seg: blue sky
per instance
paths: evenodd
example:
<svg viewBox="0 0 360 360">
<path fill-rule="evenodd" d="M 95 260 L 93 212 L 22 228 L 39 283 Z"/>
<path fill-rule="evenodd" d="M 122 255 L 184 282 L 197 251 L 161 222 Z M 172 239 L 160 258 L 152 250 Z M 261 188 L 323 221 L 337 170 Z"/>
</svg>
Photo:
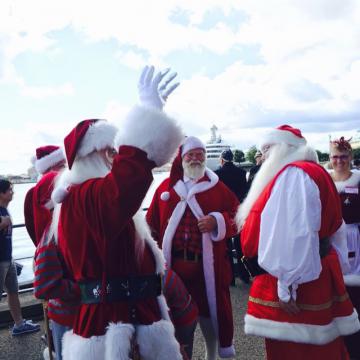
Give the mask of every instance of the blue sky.
<svg viewBox="0 0 360 360">
<path fill-rule="evenodd" d="M 212 0 L 197 1 L 181 0 L 154 1 L 138 0 L 120 2 L 114 0 L 94 1 L 2 0 L 0 6 L 0 110 L 2 129 L 2 151 L 0 155 L 0 174 L 26 172 L 36 147 L 50 143 L 61 144 L 63 138 L 78 121 L 87 118 L 101 117 L 119 124 L 126 113 L 137 100 L 137 79 L 144 65 L 153 64 L 160 69 L 170 66 L 178 75 L 181 85 L 169 99 L 166 110 L 178 119 L 187 134 L 200 136 L 204 140 L 209 139 L 209 128 L 215 123 L 226 140 L 244 150 L 255 144 L 268 128 L 287 123 L 299 127 L 312 145 L 321 150 L 327 150 L 328 134 L 352 136 L 360 127 L 360 5 L 354 0 Z"/>
</svg>

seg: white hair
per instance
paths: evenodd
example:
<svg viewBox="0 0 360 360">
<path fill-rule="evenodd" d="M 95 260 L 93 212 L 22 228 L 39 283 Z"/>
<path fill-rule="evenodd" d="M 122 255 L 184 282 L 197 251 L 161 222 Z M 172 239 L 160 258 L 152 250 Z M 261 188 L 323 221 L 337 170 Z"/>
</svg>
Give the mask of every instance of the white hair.
<svg viewBox="0 0 360 360">
<path fill-rule="evenodd" d="M 244 223 L 252 207 L 265 188 L 281 169 L 292 162 L 304 160 L 311 161 L 318 163 L 318 157 L 316 151 L 310 147 L 305 145 L 305 146 L 296 147 L 285 143 L 279 143 L 270 147 L 268 151 L 268 156 L 262 164 L 253 181 L 249 192 L 243 203 L 239 207 L 236 217 L 237 224 L 240 230 Z"/>
</svg>

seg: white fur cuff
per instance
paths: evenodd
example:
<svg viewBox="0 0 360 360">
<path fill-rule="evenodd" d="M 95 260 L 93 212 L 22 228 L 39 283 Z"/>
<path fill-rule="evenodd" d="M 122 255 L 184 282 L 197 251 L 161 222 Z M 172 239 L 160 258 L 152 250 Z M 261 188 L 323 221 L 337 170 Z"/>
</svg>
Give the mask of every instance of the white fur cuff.
<svg viewBox="0 0 360 360">
<path fill-rule="evenodd" d="M 157 166 L 161 166 L 170 161 L 182 141 L 184 137 L 181 128 L 177 125 L 175 121 L 162 112 L 152 108 L 140 106 L 135 106 L 130 112 L 127 117 L 124 124 L 122 125 L 115 139 L 115 147 L 117 148 L 122 145 L 127 145 L 136 147 L 146 152 L 149 159 L 155 162 Z"/>
<path fill-rule="evenodd" d="M 131 347 L 131 340 L 135 330 L 134 326 L 130 324 L 118 323 L 110 323 L 107 329 L 105 337 L 105 359 L 108 360 L 116 359 L 123 360 L 128 360 Z"/>
<path fill-rule="evenodd" d="M 360 286 L 360 275 L 356 274 L 346 274 L 348 275 L 344 275 L 344 282 L 346 286 L 353 286 L 355 287 Z"/>
<path fill-rule="evenodd" d="M 233 345 L 232 345 L 228 347 L 219 347 L 218 353 L 220 358 L 230 358 L 235 357 L 236 354 L 235 349 Z"/>
<path fill-rule="evenodd" d="M 214 241 L 220 241 L 224 239 L 226 234 L 226 227 L 225 220 L 223 216 L 220 212 L 212 212 L 208 214 L 216 219 L 217 223 L 217 231 L 215 231 L 211 232 L 211 240 Z"/>
</svg>

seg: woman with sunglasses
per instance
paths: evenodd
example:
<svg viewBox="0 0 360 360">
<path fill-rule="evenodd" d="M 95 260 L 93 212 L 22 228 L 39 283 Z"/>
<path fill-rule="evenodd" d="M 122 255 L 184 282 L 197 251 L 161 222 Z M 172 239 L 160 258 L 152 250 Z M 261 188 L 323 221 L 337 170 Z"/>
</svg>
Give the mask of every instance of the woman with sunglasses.
<svg viewBox="0 0 360 360">
<path fill-rule="evenodd" d="M 360 172 L 356 170 L 351 170 L 352 150 L 350 142 L 342 137 L 340 139 L 330 142 L 330 160 L 333 170 L 331 174 L 340 196 L 342 209 L 343 218 L 346 226 L 348 253 L 348 258 L 350 266 L 350 272 L 343 276 L 351 300 L 359 315 L 360 313 L 360 233 L 359 229 L 360 223 Z M 351 359 L 360 359 L 360 331 L 344 338 Z"/>
</svg>

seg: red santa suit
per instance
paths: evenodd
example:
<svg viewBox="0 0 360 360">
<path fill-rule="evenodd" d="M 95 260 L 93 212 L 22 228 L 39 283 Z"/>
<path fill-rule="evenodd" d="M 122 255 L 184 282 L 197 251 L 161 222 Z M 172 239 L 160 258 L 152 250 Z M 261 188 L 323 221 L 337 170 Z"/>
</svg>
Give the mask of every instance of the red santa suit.
<svg viewBox="0 0 360 360">
<path fill-rule="evenodd" d="M 335 181 L 335 185 L 339 193 L 341 201 L 343 219 L 345 223 L 348 251 L 349 269 L 344 276 L 345 284 L 351 300 L 359 315 L 360 312 L 360 171 L 352 170 L 351 175 L 346 181 Z M 360 346 L 359 342 L 360 338 L 360 332 L 346 337 L 345 340 L 349 354 L 355 358 L 360 357 Z"/>
<path fill-rule="evenodd" d="M 55 189 L 53 198 L 62 203 L 58 223 L 58 245 L 70 274 L 80 284 L 94 282 L 93 297 L 97 298 L 98 302 L 87 303 L 84 294 L 72 331 L 64 334 L 63 360 L 116 359 L 128 359 L 132 336 L 136 338 L 143 359 L 181 359 L 179 346 L 175 339 L 173 326 L 169 320 L 166 303 L 163 295 L 151 296 L 136 300 L 106 301 L 112 292 L 110 280 L 116 280 L 118 285 L 131 290 L 130 282 L 144 276 L 162 274 L 164 270 L 164 260 L 161 252 L 153 239 L 141 214 L 135 216 L 153 179 L 152 170 L 155 166 L 164 164 L 174 152 L 182 137 L 180 129 L 164 113 L 144 107 L 136 107 L 130 114 L 115 142 L 119 154 L 115 156 L 111 171 L 106 176 L 73 183 L 65 172 L 60 185 Z M 116 128 L 101 120 L 93 124 L 89 120 L 79 124 L 65 139 L 65 148 L 70 169 L 68 175 L 81 163 L 85 167 L 86 156 L 96 150 L 112 146 Z M 139 247 L 143 244 L 143 252 Z"/>
<path fill-rule="evenodd" d="M 342 251 L 345 238 L 339 240 L 337 232 L 341 227 L 342 220 L 340 204 L 336 190 L 330 177 L 322 167 L 313 162 L 295 161 L 282 168 L 267 185 L 253 204 L 242 227 L 241 238 L 244 256 L 251 258 L 258 256 L 258 263 L 268 273 L 256 276 L 250 291 L 248 309 L 245 319 L 245 333 L 265 337 L 268 359 L 316 359 L 348 359 L 341 336 L 357 331 L 360 325 L 343 283 L 339 258 L 335 250 Z M 290 315 L 280 308 L 279 301 L 288 302 L 291 298 L 295 300 L 300 310 L 298 314 Z M 301 145 L 293 157 L 307 158 L 308 148 Z M 289 131 L 280 127 L 279 131 Z M 284 142 L 289 144 L 287 137 Z M 279 139 L 284 139 L 282 133 Z"/>
<path fill-rule="evenodd" d="M 163 250 L 167 264 L 175 270 L 187 287 L 190 293 L 198 304 L 200 316 L 211 317 L 212 323 L 219 342 L 219 356 L 228 357 L 236 355 L 233 345 L 233 322 L 229 288 L 231 280 L 231 269 L 227 253 L 226 239 L 236 234 L 234 219 L 238 201 L 234 194 L 219 180 L 217 175 L 208 168 L 205 172 L 205 176 L 190 187 L 186 186 L 181 163 L 181 149 L 172 166 L 170 177 L 161 184 L 156 191 L 147 214 L 147 220 L 153 233 Z M 200 270 L 196 269 L 198 279 L 193 273 L 188 274 L 189 270 L 184 261 L 176 261 L 174 254 L 177 249 L 174 239 L 182 236 L 180 229 L 183 225 L 184 217 L 190 213 L 196 220 L 208 214 L 214 216 L 217 222 L 217 233 L 202 233 L 199 246 L 200 252 Z"/>
<path fill-rule="evenodd" d="M 24 203 L 24 211 L 25 225 L 29 235 L 36 247 L 39 243 L 45 229 L 50 223 L 51 221 L 53 205 L 51 198 L 51 194 L 54 186 L 54 180 L 58 173 L 58 171 L 53 171 L 52 168 L 61 163 L 65 162 L 65 156 L 62 149 L 58 146 L 52 145 L 49 145 L 36 148 L 36 157 L 34 165 L 37 171 L 42 175 L 43 175 L 36 185 L 27 192 Z"/>
</svg>

